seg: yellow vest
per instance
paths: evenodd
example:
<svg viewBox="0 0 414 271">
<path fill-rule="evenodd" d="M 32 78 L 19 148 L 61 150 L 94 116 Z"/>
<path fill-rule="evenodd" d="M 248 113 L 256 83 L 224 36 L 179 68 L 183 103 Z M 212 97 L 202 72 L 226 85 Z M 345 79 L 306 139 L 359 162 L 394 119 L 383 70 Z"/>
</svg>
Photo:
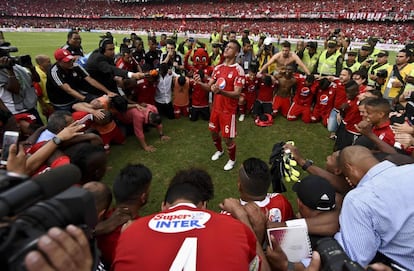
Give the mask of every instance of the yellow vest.
<svg viewBox="0 0 414 271">
<path fill-rule="evenodd" d="M 359 70 L 361 64 L 357 62 L 356 62 L 351 66 L 349 67 L 346 62 L 345 60 L 343 63 L 343 68 L 347 68 L 351 70 L 353 73 L 357 71 L 358 70 Z"/>
<path fill-rule="evenodd" d="M 273 74 L 277 67 L 277 65 L 274 61 L 274 63 L 270 64 L 267 69 L 268 70 L 267 73 L 269 74 Z M 265 63 L 265 54 L 261 54 L 259 58 L 259 71 L 262 68 Z M 271 56 L 267 56 L 267 59 L 266 63 L 270 60 Z M 265 70 L 264 72 L 266 72 Z"/>
<path fill-rule="evenodd" d="M 212 33 L 211 36 L 211 43 L 220 43 L 220 33 L 215 33 L 217 34 Z"/>
<path fill-rule="evenodd" d="M 408 83 L 407 83 L 405 87 L 404 92 L 408 94 L 409 93 L 413 91 L 414 91 L 414 84 Z M 409 76 L 414 77 L 414 66 L 409 74 Z"/>
<path fill-rule="evenodd" d="M 316 51 L 316 53 L 311 57 L 309 54 L 309 53 L 308 49 L 305 49 L 303 53 L 303 56 L 302 61 L 311 73 L 313 71 L 318 60 L 320 56 L 320 51 Z M 300 66 L 298 68 L 299 71 L 304 72 Z"/>
<path fill-rule="evenodd" d="M 254 43 L 252 47 L 253 51 L 253 54 L 256 56 L 259 51 L 260 48 L 258 44 L 256 43 Z"/>
<path fill-rule="evenodd" d="M 336 75 L 336 64 L 337 60 L 341 55 L 341 54 L 338 50 L 333 54 L 327 58 L 326 55 L 328 50 L 324 50 L 320 56 L 319 60 L 319 64 L 317 69 L 317 73 L 319 74 L 328 75 Z"/>
<path fill-rule="evenodd" d="M 384 94 L 386 89 L 389 87 L 390 87 L 390 89 L 388 95 L 389 98 L 393 98 L 397 96 L 399 93 L 401 88 L 395 88 L 391 86 L 392 82 L 396 80 L 398 80 L 399 81 L 395 75 L 393 76 L 391 76 L 392 71 L 393 69 L 393 65 L 390 65 L 390 66 L 387 71 L 388 71 L 388 76 L 387 80 L 383 86 L 381 90 L 382 94 Z M 400 74 L 403 79 L 404 81 L 406 77 L 406 76 L 410 74 L 413 68 L 413 64 L 407 64 L 403 69 L 399 71 Z M 388 98 L 386 97 L 385 97 L 383 98 Z"/>
</svg>

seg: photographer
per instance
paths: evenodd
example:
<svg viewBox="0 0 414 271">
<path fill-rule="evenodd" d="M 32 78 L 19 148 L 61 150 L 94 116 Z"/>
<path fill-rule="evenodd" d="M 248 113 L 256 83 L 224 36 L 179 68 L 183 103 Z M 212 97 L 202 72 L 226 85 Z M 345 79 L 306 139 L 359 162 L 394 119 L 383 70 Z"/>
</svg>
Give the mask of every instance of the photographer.
<svg viewBox="0 0 414 271">
<path fill-rule="evenodd" d="M 29 133 L 32 131 L 31 124 L 35 124 L 43 125 L 38 112 L 36 109 L 37 100 L 37 96 L 33 87 L 31 74 L 22 66 L 16 63 L 21 59 L 10 56 L 10 52 L 17 52 L 17 48 L 13 47 L 10 47 L 10 43 L 6 42 L 0 43 L 0 98 L 9 111 L 17 118 L 23 128 L 30 128 L 23 133 Z"/>
<path fill-rule="evenodd" d="M 375 89 L 374 90 L 381 92 L 381 90 L 383 87 L 387 79 L 388 75 L 388 74 L 387 70 L 383 69 L 380 69 L 376 72 L 375 77 L 371 77 L 371 75 L 370 74 L 370 78 L 375 78 L 373 84 L 374 85 L 367 84 Z"/>
<path fill-rule="evenodd" d="M 277 63 L 268 64 L 274 55 L 278 53 L 278 49 L 277 48 L 273 46 L 271 38 L 268 37 L 264 39 L 263 43 L 259 49 L 256 56 L 258 60 L 259 66 L 259 70 L 264 70 L 263 68 L 266 64 L 268 65 L 266 68 L 266 73 L 271 74 L 275 71 L 277 67 Z"/>
</svg>

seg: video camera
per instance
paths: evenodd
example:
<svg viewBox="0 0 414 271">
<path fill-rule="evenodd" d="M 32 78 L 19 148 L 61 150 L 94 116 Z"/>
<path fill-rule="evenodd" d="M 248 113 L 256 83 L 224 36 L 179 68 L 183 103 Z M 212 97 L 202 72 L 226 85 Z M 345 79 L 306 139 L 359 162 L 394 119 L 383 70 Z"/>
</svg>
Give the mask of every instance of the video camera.
<svg viewBox="0 0 414 271">
<path fill-rule="evenodd" d="M 16 64 L 18 64 L 22 66 L 27 67 L 33 66 L 30 55 L 14 56 L 10 56 L 10 53 L 17 52 L 18 52 L 18 48 L 17 47 L 9 46 L 9 43 L 3 43 L 3 46 L 0 45 L 0 57 L 7 57 L 8 59 L 6 63 L 7 64 L 0 64 L 0 69 L 6 68 L 9 69 L 15 65 Z"/>
<path fill-rule="evenodd" d="M 0 194 L 0 216 L 2 221 L 0 225 L 0 265 L 3 270 L 25 270 L 24 263 L 24 259 L 27 253 L 36 249 L 38 239 L 43 235 L 52 227 L 57 227 L 64 228 L 70 224 L 76 225 L 83 229 L 89 240 L 92 253 L 95 257 L 95 266 L 99 261 L 96 260 L 97 254 L 95 244 L 92 237 L 91 231 L 97 223 L 97 213 L 93 197 L 91 193 L 81 188 L 72 186 L 79 181 L 81 176 L 80 170 L 75 166 L 70 164 L 56 168 L 37 176 L 31 180 L 27 180 L 6 190 Z"/>
</svg>

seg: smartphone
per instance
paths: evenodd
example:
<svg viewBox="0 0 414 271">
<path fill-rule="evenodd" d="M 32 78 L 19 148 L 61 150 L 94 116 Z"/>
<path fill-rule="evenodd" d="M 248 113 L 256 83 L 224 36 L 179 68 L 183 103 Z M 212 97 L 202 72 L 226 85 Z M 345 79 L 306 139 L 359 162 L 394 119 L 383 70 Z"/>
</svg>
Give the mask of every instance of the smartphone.
<svg viewBox="0 0 414 271">
<path fill-rule="evenodd" d="M 89 120 L 93 121 L 93 116 L 92 114 L 88 114 L 86 115 L 82 118 L 77 121 L 81 124 L 84 124 L 85 123 Z"/>
<path fill-rule="evenodd" d="M 7 165 L 8 155 L 9 157 L 9 149 L 11 145 L 12 144 L 16 144 L 18 143 L 19 133 L 15 131 L 6 131 L 4 134 L 3 138 L 2 153 L 1 157 L 0 164 L 5 165 Z"/>
</svg>

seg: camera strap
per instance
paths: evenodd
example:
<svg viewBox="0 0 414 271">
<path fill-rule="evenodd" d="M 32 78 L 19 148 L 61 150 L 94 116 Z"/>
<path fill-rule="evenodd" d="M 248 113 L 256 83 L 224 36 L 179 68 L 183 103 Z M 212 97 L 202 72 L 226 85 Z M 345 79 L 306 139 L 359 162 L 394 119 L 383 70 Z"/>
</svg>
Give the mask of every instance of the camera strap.
<svg viewBox="0 0 414 271">
<path fill-rule="evenodd" d="M 393 73 L 402 84 L 405 85 L 405 83 L 401 75 L 397 66 L 398 65 L 393 65 Z M 405 67 L 404 65 L 403 69 Z"/>
</svg>

